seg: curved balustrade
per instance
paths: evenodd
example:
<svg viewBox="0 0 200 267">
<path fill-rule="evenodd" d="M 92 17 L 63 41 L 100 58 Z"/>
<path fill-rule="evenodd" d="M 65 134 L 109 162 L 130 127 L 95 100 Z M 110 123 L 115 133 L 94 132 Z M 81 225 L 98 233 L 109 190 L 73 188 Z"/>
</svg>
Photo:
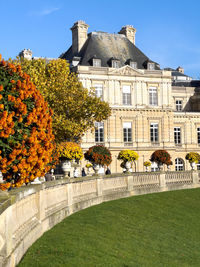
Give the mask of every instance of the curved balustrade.
<svg viewBox="0 0 200 267">
<path fill-rule="evenodd" d="M 64 179 L 46 182 L 39 185 L 32 185 L 13 190 L 8 193 L 0 192 L 0 266 L 5 266 L 9 267 L 14 266 L 18 263 L 27 250 L 43 233 L 51 228 L 66 217 L 73 213 L 85 208 L 107 201 L 135 195 L 142 194 L 187 188 L 191 188 L 200 187 L 200 180 L 198 171 L 191 171 L 189 172 L 163 172 L 147 173 L 115 174 L 108 176 L 76 178 L 77 179 Z"/>
</svg>

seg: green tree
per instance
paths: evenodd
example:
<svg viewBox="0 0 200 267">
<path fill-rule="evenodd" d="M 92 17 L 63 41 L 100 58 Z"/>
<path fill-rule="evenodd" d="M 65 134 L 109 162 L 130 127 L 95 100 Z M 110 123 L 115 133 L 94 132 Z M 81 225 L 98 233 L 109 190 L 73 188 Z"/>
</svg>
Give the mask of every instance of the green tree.
<svg viewBox="0 0 200 267">
<path fill-rule="evenodd" d="M 75 73 L 70 73 L 69 65 L 66 60 L 60 59 L 48 61 L 44 59 L 31 60 L 19 59 L 15 61 L 20 61 L 23 70 L 30 75 L 31 79 L 38 89 L 39 89 L 54 112 L 53 126 L 56 139 L 58 142 L 66 140 L 72 141 L 76 140 L 80 140 L 84 133 L 88 130 L 94 128 L 94 121 L 101 121 L 106 119 L 110 116 L 111 112 L 109 105 L 96 96 L 93 89 L 88 92 L 88 89 L 83 87 L 81 81 L 80 83 Z"/>
</svg>

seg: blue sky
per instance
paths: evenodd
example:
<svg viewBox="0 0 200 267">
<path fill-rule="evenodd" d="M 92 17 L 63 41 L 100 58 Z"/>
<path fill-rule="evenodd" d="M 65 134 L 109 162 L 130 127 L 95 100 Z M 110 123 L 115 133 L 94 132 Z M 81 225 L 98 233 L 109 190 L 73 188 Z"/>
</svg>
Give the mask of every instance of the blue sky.
<svg viewBox="0 0 200 267">
<path fill-rule="evenodd" d="M 33 52 L 34 56 L 58 57 L 62 52 L 66 51 L 71 44 L 71 33 L 70 28 L 76 20 L 83 20 L 90 25 L 89 32 L 99 30 L 112 33 L 116 33 L 125 25 L 132 25 L 137 29 L 136 38 L 136 46 L 142 50 L 148 57 L 157 62 L 163 67 L 170 67 L 175 68 L 180 65 L 185 69 L 185 73 L 195 78 L 200 78 L 200 0 L 170 0 L 166 1 L 156 0 L 125 0 L 121 1 L 115 0 L 103 0 L 99 1 L 83 0 L 44 0 L 0 0 L 0 12 L 1 16 L 0 31 L 0 52 L 5 59 L 14 58 L 23 48 L 30 48 Z"/>
</svg>

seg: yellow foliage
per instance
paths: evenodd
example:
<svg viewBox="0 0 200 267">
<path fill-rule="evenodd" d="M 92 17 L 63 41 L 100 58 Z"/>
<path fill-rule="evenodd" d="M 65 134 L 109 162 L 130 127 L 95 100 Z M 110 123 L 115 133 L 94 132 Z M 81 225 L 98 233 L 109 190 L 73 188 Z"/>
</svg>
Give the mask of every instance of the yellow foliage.
<svg viewBox="0 0 200 267">
<path fill-rule="evenodd" d="M 119 152 L 118 157 L 117 159 L 120 160 L 133 162 L 132 161 L 138 160 L 139 156 L 135 151 L 127 149 L 128 150 L 123 150 Z"/>
<path fill-rule="evenodd" d="M 71 142 L 63 142 L 58 145 L 57 149 L 59 157 L 63 157 L 68 159 L 69 160 L 74 160 L 72 159 L 81 160 L 83 157 L 83 153 L 81 148 L 77 143 Z"/>
<path fill-rule="evenodd" d="M 54 132 L 57 141 L 74 140 L 79 140 L 84 133 L 89 129 L 94 127 L 94 121 L 101 121 L 107 119 L 111 112 L 109 105 L 105 102 L 100 100 L 100 98 L 96 97 L 93 89 L 88 93 L 88 89 L 84 88 L 74 73 L 70 73 L 69 65 L 66 60 L 59 59 L 48 62 L 44 59 L 31 60 L 33 61 L 21 59 L 22 70 L 29 74 L 33 82 L 43 95 L 51 108 L 54 110 L 53 126 Z M 19 58 L 15 63 L 20 60 Z"/>
<path fill-rule="evenodd" d="M 142 164 L 146 167 L 147 167 L 151 166 L 151 162 L 150 161 L 146 161 Z"/>
</svg>

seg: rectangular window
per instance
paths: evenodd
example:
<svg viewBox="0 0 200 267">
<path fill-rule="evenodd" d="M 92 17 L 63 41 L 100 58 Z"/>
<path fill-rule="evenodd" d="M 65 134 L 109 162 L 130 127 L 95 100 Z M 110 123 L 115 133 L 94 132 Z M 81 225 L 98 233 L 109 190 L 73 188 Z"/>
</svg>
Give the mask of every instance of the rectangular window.
<svg viewBox="0 0 200 267">
<path fill-rule="evenodd" d="M 117 60 L 112 60 L 112 67 L 115 68 L 119 68 L 120 66 L 119 61 Z"/>
<path fill-rule="evenodd" d="M 153 106 L 157 106 L 158 104 L 158 97 L 157 88 L 155 87 L 150 87 L 149 90 L 149 104 Z"/>
<path fill-rule="evenodd" d="M 197 142 L 200 146 L 200 127 L 198 127 L 197 130 Z"/>
<path fill-rule="evenodd" d="M 124 85 L 122 89 L 123 93 L 123 105 L 131 105 L 131 87 L 126 85 L 125 86 Z"/>
<path fill-rule="evenodd" d="M 155 63 L 148 63 L 148 70 L 155 70 Z"/>
<path fill-rule="evenodd" d="M 102 122 L 96 122 L 95 125 L 95 142 L 104 142 L 104 123 Z"/>
<path fill-rule="evenodd" d="M 137 69 L 137 62 L 135 62 L 131 61 L 130 64 L 131 67 L 135 69 Z"/>
<path fill-rule="evenodd" d="M 158 132 L 158 123 L 151 123 L 150 126 L 150 138 L 152 143 L 158 143 L 159 139 Z"/>
<path fill-rule="evenodd" d="M 132 123 L 130 122 L 126 122 L 124 123 L 123 124 L 123 134 L 125 144 L 127 142 L 132 142 Z"/>
<path fill-rule="evenodd" d="M 93 59 L 93 66 L 96 67 L 101 67 L 101 59 Z"/>
<path fill-rule="evenodd" d="M 176 111 L 181 111 L 182 109 L 182 100 L 176 100 Z"/>
<path fill-rule="evenodd" d="M 181 144 L 181 128 L 179 127 L 175 127 L 174 130 L 174 142 L 176 145 Z"/>
<path fill-rule="evenodd" d="M 103 85 L 101 84 L 96 84 L 94 85 L 95 91 L 96 96 L 100 98 L 102 101 L 103 99 Z"/>
</svg>

